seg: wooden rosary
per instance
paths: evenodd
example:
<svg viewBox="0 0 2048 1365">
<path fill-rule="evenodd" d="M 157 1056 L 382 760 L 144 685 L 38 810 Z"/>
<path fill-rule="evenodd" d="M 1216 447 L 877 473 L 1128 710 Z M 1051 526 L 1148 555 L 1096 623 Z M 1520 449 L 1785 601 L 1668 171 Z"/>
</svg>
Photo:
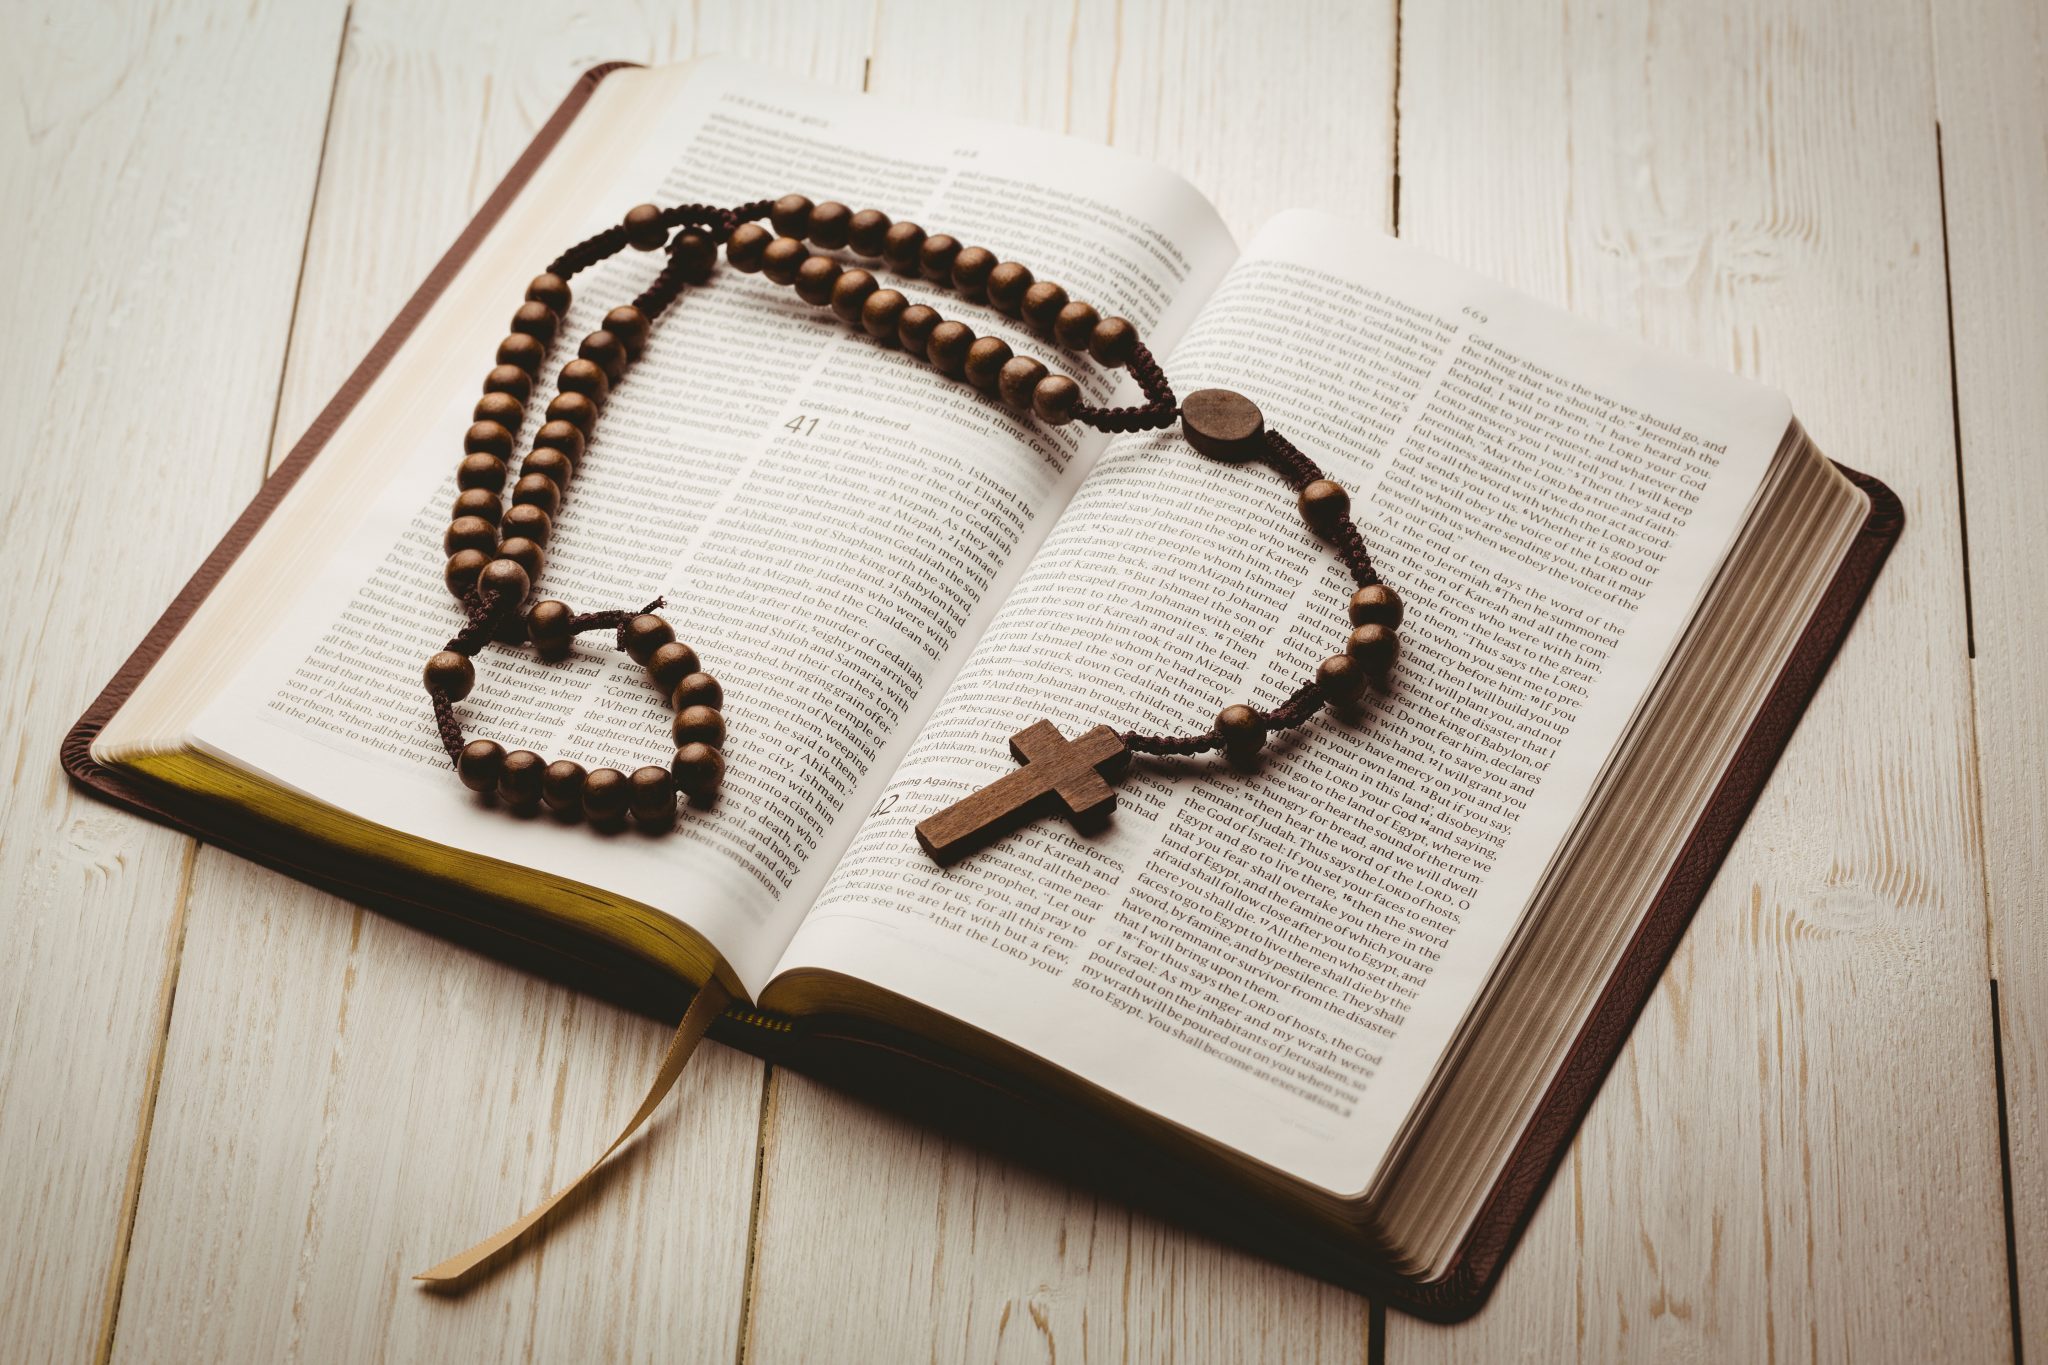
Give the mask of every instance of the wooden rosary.
<svg viewBox="0 0 2048 1365">
<path fill-rule="evenodd" d="M 1019 769 L 924 820 L 915 833 L 933 860 L 947 865 L 1026 821 L 1057 812 L 1085 832 L 1106 826 L 1132 754 L 1188 756 L 1219 750 L 1234 768 L 1252 769 L 1269 735 L 1300 727 L 1324 707 L 1354 708 L 1370 687 L 1383 691 L 1397 657 L 1402 599 L 1380 581 L 1349 510 L 1349 496 L 1235 392 L 1205 388 L 1180 401 L 1129 320 L 1108 317 L 1017 263 L 880 213 L 794 194 L 735 207 L 638 205 L 620 223 L 568 249 L 529 284 L 465 434 L 452 519 L 445 537 L 445 583 L 466 609 L 466 625 L 426 662 L 425 678 L 442 741 L 464 784 L 522 814 L 547 809 L 615 830 L 631 819 L 650 831 L 674 827 L 679 793 L 700 809 L 713 803 L 724 776 L 722 688 L 651 604 L 641 610 L 579 614 L 552 598 L 528 604 L 555 521 L 604 401 L 645 347 L 653 324 L 688 285 L 708 282 L 721 244 L 730 266 L 793 287 L 803 300 L 1052 426 L 1077 421 L 1109 433 L 1161 429 L 1178 420 L 1195 450 L 1225 463 L 1265 463 L 1296 492 L 1303 521 L 1336 550 L 1355 580 L 1346 644 L 1275 709 L 1225 705 L 1208 731 L 1176 737 L 1093 727 L 1071 742 L 1044 719 L 1010 737 Z M 474 657 L 488 640 L 531 644 L 542 660 L 566 659 L 578 633 L 608 630 L 674 706 L 672 763 L 623 774 L 465 738 L 453 709 L 475 686 Z M 1136 378 L 1145 402 L 1120 409 L 1085 404 L 1076 381 L 889 288 L 873 273 L 812 249 L 883 261 L 898 275 L 932 281 L 1023 321 L 1034 334 Z M 506 508 L 500 503 L 514 446 L 545 356 L 571 300 L 570 278 L 629 246 L 670 257 L 646 292 L 608 313 L 565 365 Z"/>
</svg>

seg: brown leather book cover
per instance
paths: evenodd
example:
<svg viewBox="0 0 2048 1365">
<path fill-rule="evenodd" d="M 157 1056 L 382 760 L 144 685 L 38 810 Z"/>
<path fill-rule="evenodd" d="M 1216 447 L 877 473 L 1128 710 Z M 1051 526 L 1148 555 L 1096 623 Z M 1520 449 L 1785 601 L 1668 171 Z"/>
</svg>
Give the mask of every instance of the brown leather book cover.
<svg viewBox="0 0 2048 1365">
<path fill-rule="evenodd" d="M 751 1011 L 734 1011 L 713 1032 L 722 1040 L 1148 1210 L 1434 1320 L 1458 1320 L 1481 1307 L 1586 1111 L 1802 715 L 1903 527 L 1903 508 L 1879 480 L 1842 468 L 1870 498 L 1866 521 L 1680 856 L 1444 1276 L 1423 1285 L 1391 1275 L 1371 1249 L 1290 1215 L 1203 1165 L 1165 1155 L 1111 1121 L 913 1038 L 870 1025 L 807 1019 L 794 1028 Z M 136 649 L 68 733 L 61 749 L 65 770 L 82 789 L 206 841 L 542 975 L 673 1024 L 688 998 L 668 973 L 512 903 L 490 899 L 457 882 L 423 883 L 418 874 L 385 877 L 359 859 L 310 842 L 249 812 L 93 762 L 90 745 L 304 471 L 580 112 L 599 81 L 629 63 L 608 63 L 585 72 L 471 221 Z"/>
</svg>

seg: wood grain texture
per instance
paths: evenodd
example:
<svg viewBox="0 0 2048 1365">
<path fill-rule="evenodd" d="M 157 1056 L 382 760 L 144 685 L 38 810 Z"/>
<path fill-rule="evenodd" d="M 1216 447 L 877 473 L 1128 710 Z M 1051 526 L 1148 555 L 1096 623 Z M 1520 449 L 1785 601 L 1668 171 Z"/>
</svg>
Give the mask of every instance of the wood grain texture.
<svg viewBox="0 0 2048 1365">
<path fill-rule="evenodd" d="M 2048 9 L 2013 0 L 1968 12 L 1934 6 L 1934 51 L 1943 142 L 1960 469 L 1964 488 L 1975 650 L 1974 675 L 1988 902 L 2001 1008 L 2019 1311 L 2030 1358 L 2048 1357 L 2048 851 L 2042 828 L 2043 789 L 2048 789 L 2048 608 L 2042 605 L 2038 554 L 2048 529 L 2048 465 L 2042 457 L 2048 426 L 2048 262 L 2041 253 L 2042 223 L 2048 223 Z"/>
<path fill-rule="evenodd" d="M 120 1359 L 733 1359 L 739 1330 L 762 1096 L 761 1064 L 712 1043 L 701 1049 L 662 1115 L 546 1229 L 538 1246 L 460 1298 L 422 1292 L 409 1276 L 501 1225 L 575 1174 L 610 1140 L 653 1076 L 670 1032 L 209 849 L 198 856 L 167 1058 L 116 1345 Z M 354 5 L 334 106 L 273 455 L 282 455 L 584 69 L 606 58 L 678 61 L 715 25 L 672 27 L 666 15 L 613 7 L 581 12 L 534 6 L 509 19 L 501 6 Z M 784 7 L 750 5 L 715 35 L 720 48 L 857 82 L 867 16 L 851 14 L 832 44 Z"/>
<path fill-rule="evenodd" d="M 1909 3 L 1652 5 L 1592 13 L 1573 6 L 1407 8 L 1403 35 L 1402 236 L 1660 344 L 1783 387 L 1822 448 L 1892 484 L 1908 509 L 1905 536 L 1593 1109 L 1488 1309 L 1460 1330 L 1391 1319 L 1387 1359 L 2002 1359 L 2008 1352 L 1993 1090 L 1954 465 L 1949 429 L 1941 235 L 1925 10 Z"/>
<path fill-rule="evenodd" d="M 0 56 L 17 114 L 0 124 L 0 242 L 12 261 L 0 375 L 10 405 L 0 467 L 35 483 L 5 514 L 10 652 L 0 696 L 17 778 L 0 797 L 0 1024 L 0 1335 L 13 1359 L 78 1359 L 109 1343 L 125 1358 L 1319 1359 L 1367 1357 L 1364 1301 L 1097 1200 L 790 1076 L 708 1047 L 651 1133 L 524 1260 L 459 1300 L 418 1294 L 404 1276 L 513 1214 L 599 1148 L 652 1073 L 666 1033 L 70 794 L 55 763 L 56 740 L 251 491 L 364 349 L 584 65 L 726 50 L 840 83 L 902 96 L 1116 142 L 1194 178 L 1241 236 L 1291 203 L 1393 222 L 1396 20 L 1390 3 L 1230 6 L 709 3 L 684 8 L 356 4 L 343 66 L 340 5 L 238 8 L 179 0 L 141 12 L 51 6 L 11 18 Z M 2038 814 L 2048 701 L 2027 553 L 2048 517 L 2040 468 L 2048 291 L 2036 226 L 2048 213 L 2043 15 L 2011 0 L 1962 15 L 1900 3 L 1554 4 L 1405 6 L 1399 25 L 1402 235 L 1583 312 L 1786 388 L 1823 447 L 1891 482 L 1908 502 L 1908 533 L 1485 1313 L 1457 1330 L 1392 1318 L 1388 1359 L 1999 1358 L 2009 1354 L 1986 971 L 2002 976 L 2022 1301 L 2038 1342 L 2048 1293 L 2048 955 Z M 1935 115 L 1945 128 L 1956 379 L 1978 644 L 1973 719 L 1944 315 Z M 751 1279 L 746 1222 L 758 1137 L 767 1138 Z"/>
<path fill-rule="evenodd" d="M 774 1073 L 745 1354 L 748 1362 L 940 1360 L 1365 1360 L 1371 1307 L 1362 1299 L 1191 1235 L 879 1112 L 799 1076 Z M 1314 204 L 1384 224 L 1389 193 L 1392 15 L 1384 5 L 1277 5 L 1246 25 L 1219 6 L 925 7 L 883 3 L 869 88 L 1113 142 L 1185 173 L 1213 197 L 1241 237 L 1284 205 Z M 1318 136 L 1273 140 L 1267 119 L 1295 119 Z M 1326 140 L 1316 110 L 1343 107 L 1347 122 Z M 1258 73 L 1219 89 L 1217 74 L 1233 66 Z"/>
<path fill-rule="evenodd" d="M 1021 767 L 920 822 L 915 833 L 925 852 L 940 864 L 950 863 L 1023 823 L 1043 815 L 1062 815 L 1083 831 L 1104 828 L 1116 807 L 1116 793 L 1105 778 L 1119 776 L 1128 769 L 1130 756 L 1120 737 L 1109 726 L 1099 725 L 1069 741 L 1050 721 L 1042 720 L 1012 736 L 1009 747 Z"/>
<path fill-rule="evenodd" d="M 0 250 L 9 264 L 0 351 L 0 465 L 13 489 L 4 517 L 6 663 L 0 665 L 0 716 L 10 780 L 0 792 L 0 1041 L 0 1340 L 13 1360 L 88 1359 L 99 1353 L 114 1302 L 181 930 L 178 906 L 194 848 L 188 840 L 74 794 L 58 764 L 58 741 L 257 486 L 278 380 L 343 10 L 340 3 L 252 8 L 198 1 L 131 14 L 89 6 L 54 7 L 32 18 L 10 7 L 0 51 L 9 110 L 0 127 Z M 206 165 L 237 167 L 234 176 L 201 173 Z"/>
</svg>

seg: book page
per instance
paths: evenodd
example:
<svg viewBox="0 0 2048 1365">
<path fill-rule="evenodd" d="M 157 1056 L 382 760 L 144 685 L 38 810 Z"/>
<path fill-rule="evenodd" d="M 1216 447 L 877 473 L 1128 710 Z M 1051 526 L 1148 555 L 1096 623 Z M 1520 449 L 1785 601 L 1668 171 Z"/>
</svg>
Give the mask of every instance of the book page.
<svg viewBox="0 0 2048 1365">
<path fill-rule="evenodd" d="M 1218 289 L 1168 367 L 1178 389 L 1234 387 L 1353 494 L 1353 510 L 1384 578 L 1409 606 L 1394 688 L 1350 724 L 1327 714 L 1269 744 L 1260 772 L 1236 773 L 1216 759 L 1136 762 L 1109 832 L 1090 839 L 1047 819 L 942 872 L 919 853 L 911 827 L 935 810 L 1012 769 L 1006 737 L 1043 716 L 1070 736 L 1095 723 L 1145 732 L 1198 733 L 1231 701 L 1273 707 L 1344 641 L 1350 578 L 1300 523 L 1291 495 L 1269 469 L 1206 462 L 1177 433 L 1121 438 L 1104 456 L 957 679 L 828 885 L 783 963 L 848 974 L 917 1000 L 1027 1049 L 1160 1115 L 1340 1196 L 1363 1190 L 1728 548 L 1791 419 L 1782 396 L 1630 343 L 1386 239 L 1300 212 L 1272 222 Z"/>
<path fill-rule="evenodd" d="M 793 290 L 721 266 L 710 285 L 685 291 L 606 406 L 561 512 L 536 593 L 584 611 L 639 607 L 662 594 L 666 616 L 724 685 L 729 775 L 714 811 L 688 811 L 675 834 L 609 836 L 489 809 L 458 785 L 437 737 L 419 670 L 462 621 L 441 580 L 454 470 L 480 381 L 527 279 L 570 242 L 610 225 L 634 202 L 734 204 L 796 190 L 888 212 L 985 245 L 1170 342 L 1235 254 L 1215 212 L 1181 180 L 1135 159 L 1056 137 L 930 117 L 730 63 L 677 72 L 621 72 L 605 82 L 653 81 L 648 98 L 610 103 L 614 137 L 636 149 L 587 205 L 577 234 L 531 243 L 523 264 L 500 271 L 487 315 L 452 320 L 413 415 L 389 443 L 387 476 L 365 506 L 341 505 L 320 532 L 334 547 L 273 635 L 194 728 L 195 742 L 332 805 L 454 847 L 559 874 L 675 914 L 710 939 L 750 990 L 758 989 L 870 793 L 1004 592 L 1107 440 L 1079 426 L 1045 428 L 798 299 Z M 527 649 L 485 648 L 474 693 L 456 708 L 468 734 L 595 767 L 668 763 L 671 710 L 637 665 L 592 633 L 566 664 L 541 665 Z M 663 258 L 630 250 L 573 280 L 575 298 L 530 411 L 529 437 L 560 365 L 606 312 L 647 286 Z M 985 308 L 862 261 L 916 299 L 1076 374 L 1094 402 L 1110 398 L 1114 379 Z"/>
</svg>

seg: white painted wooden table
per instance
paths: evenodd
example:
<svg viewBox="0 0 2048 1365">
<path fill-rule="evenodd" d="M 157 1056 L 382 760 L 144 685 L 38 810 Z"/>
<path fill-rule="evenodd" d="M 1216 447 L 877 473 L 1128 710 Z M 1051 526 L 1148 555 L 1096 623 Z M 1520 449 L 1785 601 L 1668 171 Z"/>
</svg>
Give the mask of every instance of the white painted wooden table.
<svg viewBox="0 0 2048 1365">
<path fill-rule="evenodd" d="M 2009 1358 L 2018 1333 L 2048 1356 L 2048 863 L 2039 811 L 2048 761 L 2048 625 L 2033 553 L 2048 537 L 2048 14 L 2038 0 L 1438 5 L 1379 0 L 1249 5 L 971 3 L 409 4 L 405 0 L 5 4 L 0 6 L 0 254 L 11 279 L 0 332 L 0 488 L 5 488 L 0 703 L 11 781 L 0 797 L 0 1334 L 7 1359 L 1298 1360 Z M 1432 1328 L 1018 1170 L 715 1046 L 607 1184 L 514 1269 L 455 1301 L 414 1292 L 404 1275 L 540 1196 L 596 1150 L 651 1072 L 666 1033 L 76 796 L 56 765 L 59 737 L 585 65 L 738 52 L 829 81 L 1107 140 L 1170 164 L 1207 189 L 1240 232 L 1288 203 L 1330 207 L 1653 340 L 1784 386 L 1823 447 L 1891 482 L 1908 506 L 1908 532 L 1483 1315 L 1460 1328 Z"/>
</svg>

